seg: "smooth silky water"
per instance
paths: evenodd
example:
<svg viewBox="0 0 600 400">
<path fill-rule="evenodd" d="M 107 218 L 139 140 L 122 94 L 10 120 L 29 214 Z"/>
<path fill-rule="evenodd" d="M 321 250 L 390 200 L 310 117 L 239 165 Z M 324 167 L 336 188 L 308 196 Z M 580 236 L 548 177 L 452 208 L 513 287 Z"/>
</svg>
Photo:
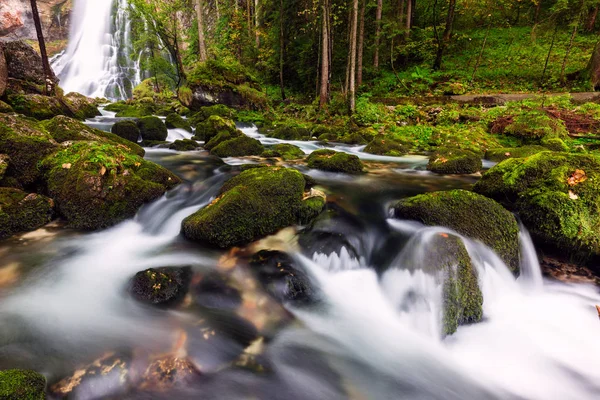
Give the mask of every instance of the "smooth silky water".
<svg viewBox="0 0 600 400">
<path fill-rule="evenodd" d="M 290 303 L 276 304 L 283 312 L 276 323 L 257 326 L 266 340 L 261 357 L 269 366 L 270 373 L 258 373 L 245 369 L 223 367 L 240 349 L 236 338 L 247 324 L 242 319 L 229 325 L 231 332 L 209 346 L 189 337 L 186 354 L 204 373 L 201 382 L 169 393 L 131 393 L 116 398 L 303 399 L 595 399 L 600 392 L 600 325 L 594 305 L 600 303 L 597 287 L 544 281 L 529 234 L 521 227 L 521 276 L 516 279 L 500 259 L 486 246 L 461 237 L 475 265 L 484 299 L 482 322 L 460 327 L 455 334 L 445 337 L 441 334 L 442 288 L 435 276 L 429 275 L 423 261 L 437 234 L 456 235 L 452 231 L 388 217 L 389 202 L 428 191 L 470 187 L 477 177 L 448 177 L 425 173 L 421 157 L 373 159 L 384 164 L 373 173 L 359 177 L 303 170 L 310 173 L 328 193 L 329 208 L 335 210 L 335 217 L 321 220 L 309 229 L 298 228 L 302 250 L 293 253 L 296 264 L 309 275 L 316 299 L 309 305 Z M 136 217 L 107 230 L 94 233 L 75 232 L 56 225 L 3 242 L 0 246 L 0 368 L 33 368 L 45 374 L 53 382 L 108 351 L 149 354 L 171 351 L 181 334 L 207 315 L 202 309 L 189 305 L 174 311 L 148 309 L 131 300 L 126 290 L 134 273 L 152 267 L 190 265 L 199 276 L 219 269 L 242 288 L 248 285 L 248 275 L 230 272 L 248 269 L 244 262 L 224 271 L 219 265 L 223 252 L 190 243 L 179 234 L 182 219 L 213 201 L 224 181 L 235 174 L 247 159 L 219 160 L 202 151 L 181 153 L 165 149 L 147 149 L 146 158 L 162 165 L 179 175 L 186 182 L 140 210 Z M 107 112 L 87 123 L 108 130 L 117 118 Z M 370 159 L 360 147 L 326 145 Z M 104 389 L 92 387 L 77 398 L 100 398 Z M 325 145 L 314 142 L 295 142 L 307 153 Z M 262 136 L 251 126 L 243 131 L 268 143 L 273 140 Z M 271 315 L 247 317 L 254 322 L 275 318 Z M 174 140 L 179 132 L 169 131 L 169 137 Z M 253 295 L 241 291 L 245 301 Z"/>
</svg>

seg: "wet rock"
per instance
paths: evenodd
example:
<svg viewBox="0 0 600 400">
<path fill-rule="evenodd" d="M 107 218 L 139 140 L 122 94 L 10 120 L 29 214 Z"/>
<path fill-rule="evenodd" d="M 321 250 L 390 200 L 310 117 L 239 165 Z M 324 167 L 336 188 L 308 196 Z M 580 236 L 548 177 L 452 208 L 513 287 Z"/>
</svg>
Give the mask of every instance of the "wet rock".
<svg viewBox="0 0 600 400">
<path fill-rule="evenodd" d="M 453 190 L 445 192 L 432 192 L 401 200 L 392 207 L 395 218 L 415 220 L 430 226 L 443 226 L 454 230 L 464 236 L 480 241 L 494 250 L 513 272 L 518 272 L 519 266 L 519 229 L 514 216 L 499 204 L 492 200 L 472 192 L 461 190 Z"/>
<path fill-rule="evenodd" d="M 111 103 L 103 108 L 107 111 L 116 112 L 116 117 L 131 118 L 139 118 L 146 117 L 154 115 L 156 111 L 154 103 L 150 102 L 136 102 L 132 104 L 128 102 L 122 101 L 121 102 Z"/>
<path fill-rule="evenodd" d="M 573 255 L 578 254 L 584 257 L 600 255 L 600 237 L 597 230 L 600 224 L 600 160 L 592 155 L 562 153 L 556 152 L 541 152 L 526 158 L 514 158 L 501 162 L 484 174 L 482 178 L 474 187 L 475 191 L 498 201 L 510 209 L 516 211 L 538 244 L 561 250 Z"/>
<path fill-rule="evenodd" d="M 158 117 L 150 116 L 139 118 L 137 124 L 141 135 L 143 140 L 162 141 L 166 140 L 168 133 L 167 127 L 165 125 Z"/>
<path fill-rule="evenodd" d="M 174 356 L 166 356 L 153 360 L 150 364 L 142 377 L 139 388 L 145 391 L 166 391 L 178 386 L 186 386 L 198 378 L 201 374 L 194 364 L 187 358 Z"/>
<path fill-rule="evenodd" d="M 312 137 L 310 129 L 302 126 L 291 125 L 285 124 L 281 124 L 273 130 L 268 133 L 269 136 L 280 139 L 287 140 L 307 140 Z"/>
<path fill-rule="evenodd" d="M 579 265 L 557 257 L 545 256 L 540 261 L 541 272 L 546 276 L 562 282 L 584 284 L 594 284 L 600 286 L 600 277 L 587 267 L 583 265 Z"/>
<path fill-rule="evenodd" d="M 54 214 L 53 209 L 54 204 L 52 200 L 44 196 L 33 193 L 27 193 L 17 189 L 11 188 L 0 188 L 0 239 L 11 236 L 15 233 L 34 230 L 46 224 L 52 220 Z"/>
<path fill-rule="evenodd" d="M 23 370 L 13 369 L 0 371 L 0 398 L 4 400 L 44 400 L 46 396 L 45 390 L 46 380 L 44 376 L 36 372 L 29 370 Z"/>
<path fill-rule="evenodd" d="M 173 307 L 179 305 L 183 300 L 188 291 L 191 277 L 191 269 L 187 267 L 182 268 L 168 267 L 162 268 L 151 268 L 137 273 L 132 280 L 130 284 L 130 291 L 134 298 L 142 303 L 160 307 Z"/>
<path fill-rule="evenodd" d="M 75 116 L 64 101 L 62 101 L 57 97 L 43 95 L 33 93 L 35 94 L 9 94 L 7 97 L 7 102 L 11 105 L 15 112 L 40 120 L 50 119 L 58 115 L 62 115 Z"/>
<path fill-rule="evenodd" d="M 166 118 L 165 124 L 168 129 L 183 129 L 191 133 L 192 132 L 192 128 L 189 123 L 188 121 L 187 121 L 179 115 L 175 113 L 170 113 Z"/>
<path fill-rule="evenodd" d="M 254 272 L 266 291 L 280 302 L 289 301 L 304 303 L 315 301 L 315 293 L 312 287 L 312 283 L 305 273 L 294 265 L 294 261 L 288 254 L 278 251 L 262 250 L 251 257 L 250 264 Z"/>
<path fill-rule="evenodd" d="M 486 152 L 485 158 L 492 161 L 500 162 L 509 158 L 523 158 L 545 151 L 549 150 L 545 147 L 537 145 L 532 145 L 530 146 L 526 146 L 514 148 L 501 148 L 491 149 Z"/>
<path fill-rule="evenodd" d="M 409 150 L 408 146 L 405 145 L 384 135 L 378 135 L 365 147 L 364 152 L 377 155 L 394 156 L 400 156 L 406 154 Z"/>
<path fill-rule="evenodd" d="M 209 205 L 186 218 L 182 225 L 184 235 L 189 239 L 224 248 L 245 244 L 275 232 L 280 229 L 297 223 L 308 210 L 314 208 L 314 200 L 303 202 L 305 181 L 301 173 L 292 169 L 273 167 L 262 167 L 244 171 L 225 183 L 218 198 Z"/>
<path fill-rule="evenodd" d="M 183 139 L 181 140 L 177 140 L 171 144 L 169 146 L 169 150 L 170 149 L 178 151 L 191 151 L 195 150 L 200 147 L 199 143 L 193 140 L 189 139 Z"/>
<path fill-rule="evenodd" d="M 442 148 L 436 150 L 430 157 L 427 169 L 435 173 L 442 174 L 470 174 L 478 172 L 482 169 L 482 162 L 480 156 L 468 150 L 465 150 L 453 148 Z"/>
<path fill-rule="evenodd" d="M 123 394 L 127 391 L 130 384 L 130 371 L 131 361 L 129 356 L 112 352 L 104 355 L 88 365 L 74 371 L 73 374 L 49 386 L 49 393 L 58 398 L 81 399 L 94 399 L 118 396 Z"/>
<path fill-rule="evenodd" d="M 267 155 L 263 152 L 263 157 L 280 157 L 284 160 L 288 161 L 289 160 L 294 160 L 299 159 L 304 157 L 305 155 L 304 151 L 297 146 L 289 144 L 283 143 L 282 144 L 278 144 L 272 147 L 269 151 L 272 152 Z"/>
<path fill-rule="evenodd" d="M 235 124 L 232 120 L 215 115 L 212 115 L 204 121 L 196 125 L 194 140 L 201 140 L 208 144 L 211 140 L 219 134 L 224 132 L 233 135 L 235 135 L 237 131 Z"/>
<path fill-rule="evenodd" d="M 229 283 L 226 278 L 218 274 L 210 274 L 203 277 L 201 281 L 194 287 L 194 299 L 198 305 L 204 307 L 225 310 L 235 310 L 241 305 L 242 301 L 241 293 Z"/>
<path fill-rule="evenodd" d="M 220 143 L 211 150 L 211 154 L 224 158 L 227 157 L 239 157 L 244 156 L 259 155 L 263 153 L 264 149 L 263 145 L 257 140 L 244 135 L 244 136 L 233 138 Z"/>
<path fill-rule="evenodd" d="M 209 85 L 194 85 L 192 88 L 193 98 L 189 108 L 193 110 L 198 110 L 205 106 L 224 105 L 231 108 L 244 108 L 252 106 L 240 93 L 232 89 L 224 87 L 212 87 Z"/>
<path fill-rule="evenodd" d="M 83 120 L 96 117 L 101 115 L 101 114 L 97 107 L 94 99 L 90 98 L 78 93 L 74 92 L 69 92 L 63 99 L 69 109 L 76 119 Z"/>
<path fill-rule="evenodd" d="M 359 174 L 363 172 L 363 166 L 361 161 L 356 155 L 352 155 L 327 149 L 323 149 L 315 151 L 308 156 L 307 161 L 309 167 L 312 168 L 332 172 L 337 172 L 351 174 Z"/>
<path fill-rule="evenodd" d="M 112 133 L 122 138 L 134 143 L 137 143 L 140 136 L 140 130 L 138 127 L 136 122 L 132 120 L 117 121 L 111 128 L 111 133 Z"/>
<path fill-rule="evenodd" d="M 48 157 L 40 164 L 48 194 L 55 200 L 59 214 L 67 220 L 69 227 L 91 230 L 105 228 L 132 217 L 142 205 L 162 196 L 165 192 L 181 182 L 179 178 L 166 169 L 143 159 L 132 152 L 128 147 L 98 142 L 76 142 L 69 147 Z"/>
<path fill-rule="evenodd" d="M 211 106 L 201 107 L 198 112 L 197 112 L 190 117 L 191 122 L 195 125 L 202 122 L 206 121 L 209 117 L 215 115 L 226 119 L 235 120 L 236 116 L 236 110 L 230 108 L 225 105 L 221 104 Z"/>
<path fill-rule="evenodd" d="M 6 60 L 8 76 L 10 78 L 34 83 L 40 85 L 45 85 L 45 75 L 42 62 L 41 57 L 35 50 L 35 49 L 24 41 L 13 41 L 3 43 L 4 55 Z M 59 81 L 54 74 L 51 78 L 56 85 Z"/>
</svg>

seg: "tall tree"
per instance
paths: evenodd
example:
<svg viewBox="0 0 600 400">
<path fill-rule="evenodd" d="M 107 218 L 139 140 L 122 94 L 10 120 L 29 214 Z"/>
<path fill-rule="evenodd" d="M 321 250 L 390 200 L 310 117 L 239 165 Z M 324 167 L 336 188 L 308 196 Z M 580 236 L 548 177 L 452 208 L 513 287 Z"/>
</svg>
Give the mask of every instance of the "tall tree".
<svg viewBox="0 0 600 400">
<path fill-rule="evenodd" d="M 406 0 L 407 6 L 406 14 L 405 35 L 405 40 L 408 40 L 410 37 L 410 35 L 412 24 L 413 4 L 413 0 Z"/>
<path fill-rule="evenodd" d="M 379 54 L 380 50 L 381 30 L 381 22 L 382 16 L 383 0 L 377 0 L 376 15 L 376 29 L 375 38 L 374 61 L 374 68 L 377 69 L 379 68 Z"/>
<path fill-rule="evenodd" d="M 359 21 L 358 42 L 357 49 L 357 76 L 356 78 L 357 82 L 357 86 L 362 85 L 363 77 L 363 64 L 364 42 L 364 34 L 365 16 L 366 0 L 361 0 L 360 12 Z"/>
<path fill-rule="evenodd" d="M 204 27 L 203 10 L 203 0 L 195 0 L 196 5 L 198 32 L 199 57 L 199 61 L 206 62 L 208 58 L 207 53 L 205 39 Z"/>
<path fill-rule="evenodd" d="M 39 45 L 45 77 L 45 93 L 48 95 L 54 95 L 54 86 L 53 73 L 49 63 L 40 19 L 36 0 L 31 0 L 31 7 Z"/>
<path fill-rule="evenodd" d="M 321 59 L 320 81 L 319 98 L 319 102 L 321 109 L 327 104 L 329 97 L 329 82 L 330 60 L 330 52 L 329 48 L 330 38 L 330 25 L 329 21 L 330 11 L 330 5 L 329 0 L 322 0 L 322 16 Z"/>
<path fill-rule="evenodd" d="M 598 42 L 595 47 L 585 72 L 593 90 L 600 90 L 600 42 Z"/>
<path fill-rule="evenodd" d="M 348 91 L 349 99 L 349 108 L 351 114 L 356 110 L 356 100 L 355 96 L 356 88 L 356 82 L 357 42 L 358 20 L 358 0 L 353 0 L 351 24 L 350 43 L 350 50 L 349 54 L 350 58 L 349 73 L 349 87 Z"/>
<path fill-rule="evenodd" d="M 285 47 L 284 24 L 284 7 L 283 0 L 280 0 L 279 5 L 279 81 L 282 101 L 286 99 L 285 91 L 284 78 L 284 57 Z"/>
<path fill-rule="evenodd" d="M 600 3 L 599 3 L 595 5 L 595 6 L 591 11 L 588 17 L 588 19 L 586 25 L 586 30 L 589 32 L 593 32 L 600 9 Z"/>
<path fill-rule="evenodd" d="M 454 23 L 456 3 L 456 0 L 449 0 L 448 8 L 448 12 L 446 18 L 445 28 L 441 40 L 437 32 L 437 27 L 434 27 L 436 30 L 437 48 L 436 57 L 434 62 L 433 69 L 437 70 L 441 68 L 443 54 L 451 38 Z M 437 12 L 435 5 L 434 6 L 434 17 Z"/>
</svg>

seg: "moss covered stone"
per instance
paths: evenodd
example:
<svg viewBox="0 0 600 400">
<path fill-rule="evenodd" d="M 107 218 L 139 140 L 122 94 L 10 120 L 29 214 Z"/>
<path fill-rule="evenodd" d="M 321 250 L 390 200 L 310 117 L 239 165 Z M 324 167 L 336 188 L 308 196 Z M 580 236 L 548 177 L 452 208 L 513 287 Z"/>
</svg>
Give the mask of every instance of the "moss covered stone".
<svg viewBox="0 0 600 400">
<path fill-rule="evenodd" d="M 38 94 L 17 94 L 7 96 L 7 102 L 11 105 L 15 112 L 40 120 L 49 119 L 57 115 L 73 115 L 73 114 L 66 104 L 57 97 Z"/>
<path fill-rule="evenodd" d="M 167 115 L 165 123 L 168 129 L 183 129 L 191 133 L 192 132 L 192 128 L 189 122 L 182 117 L 178 114 L 175 113 L 171 113 Z"/>
<path fill-rule="evenodd" d="M 542 146 L 552 151 L 565 152 L 569 151 L 569 147 L 567 145 L 562 139 L 555 137 L 545 137 L 547 138 L 543 138 L 540 142 Z"/>
<path fill-rule="evenodd" d="M 310 129 L 305 127 L 301 126 L 286 124 L 282 124 L 268 133 L 269 136 L 280 139 L 287 140 L 309 140 L 312 136 Z"/>
<path fill-rule="evenodd" d="M 132 153 L 124 146 L 98 142 L 79 142 L 45 159 L 42 164 L 48 193 L 56 202 L 59 214 L 65 218 L 71 227 L 90 230 L 108 227 L 133 216 L 142 205 L 155 199 L 180 182 L 179 178 L 164 168 L 147 161 Z"/>
<path fill-rule="evenodd" d="M 151 268 L 137 273 L 131 281 L 130 286 L 130 291 L 135 299 L 143 303 L 160 307 L 169 307 L 176 306 L 182 302 L 188 291 L 192 273 L 190 267 L 163 267 L 161 268 Z"/>
<path fill-rule="evenodd" d="M 138 127 L 136 122 L 131 120 L 127 120 L 123 121 L 119 121 L 114 124 L 111 128 L 111 133 L 112 133 L 122 138 L 134 143 L 137 143 L 140 135 L 140 131 Z"/>
<path fill-rule="evenodd" d="M 101 115 L 96 105 L 94 100 L 83 95 L 75 92 L 70 92 L 62 99 L 71 112 L 75 118 L 83 120 L 96 117 Z"/>
<path fill-rule="evenodd" d="M 326 171 L 353 174 L 359 174 L 363 172 L 363 165 L 359 158 L 355 155 L 351 155 L 346 153 L 333 151 L 328 149 L 316 150 L 308 156 L 307 161 L 309 167 Z"/>
<path fill-rule="evenodd" d="M 500 163 L 488 171 L 475 186 L 474 190 L 498 201 L 517 212 L 535 239 L 554 248 L 558 248 L 571 254 L 600 255 L 600 180 L 600 160 L 592 155 L 551 152 L 541 152 L 526 158 L 512 158 Z"/>
<path fill-rule="evenodd" d="M 244 156 L 259 155 L 263 153 L 264 149 L 263 145 L 257 140 L 244 135 L 242 136 L 236 137 L 222 142 L 211 149 L 211 154 L 221 157 L 237 157 Z"/>
<path fill-rule="evenodd" d="M 105 110 L 115 112 L 117 117 L 132 118 L 140 118 L 154 115 L 155 111 L 154 106 L 150 103 L 145 103 L 139 102 L 135 104 L 128 104 L 124 102 L 116 102 L 108 105 L 104 107 Z"/>
<path fill-rule="evenodd" d="M 28 370 L 23 370 L 13 369 L 0 371 L 0 398 L 4 400 L 44 400 L 46 397 L 45 388 L 46 384 L 46 380 L 44 376 L 34 371 Z"/>
<path fill-rule="evenodd" d="M 166 140 L 168 133 L 167 128 L 160 118 L 153 116 L 149 116 L 141 118 L 136 122 L 143 140 L 162 141 Z"/>
<path fill-rule="evenodd" d="M 170 145 L 169 149 L 180 151 L 192 151 L 197 149 L 197 148 L 201 146 L 196 141 L 189 139 L 180 139 L 182 140 L 177 140 Z"/>
<path fill-rule="evenodd" d="M 537 145 L 526 146 L 513 148 L 497 148 L 488 150 L 485 155 L 486 159 L 497 162 L 500 162 L 509 158 L 519 158 L 528 157 L 534 154 L 544 151 L 548 151 L 549 150 L 545 147 Z"/>
<path fill-rule="evenodd" d="M 471 174 L 480 171 L 482 167 L 481 157 L 475 153 L 468 150 L 457 149 L 453 148 L 441 148 L 432 153 L 429 159 L 427 169 L 435 173 L 442 174 Z"/>
<path fill-rule="evenodd" d="M 441 226 L 449 228 L 464 236 L 480 241 L 494 250 L 513 272 L 517 272 L 519 268 L 519 229 L 515 217 L 495 201 L 475 193 L 463 190 L 432 192 L 401 200 L 393 206 L 394 217 L 404 219 L 415 220 L 430 226 Z"/>
<path fill-rule="evenodd" d="M 182 225 L 184 235 L 190 239 L 223 248 L 245 244 L 269 234 L 275 233 L 279 229 L 298 223 L 301 217 L 305 216 L 308 205 L 302 202 L 306 182 L 301 173 L 293 169 L 274 167 L 263 167 L 246 170 L 225 183 L 218 198 L 214 202 L 185 219 Z"/>
<path fill-rule="evenodd" d="M 207 143 L 213 138 L 220 133 L 227 132 L 234 135 L 237 130 L 234 121 L 216 115 L 212 115 L 205 121 L 201 123 L 196 126 L 195 140 L 203 140 Z"/>
<path fill-rule="evenodd" d="M 9 113 L 14 112 L 13 108 L 8 104 L 0 100 L 0 113 Z"/>
<path fill-rule="evenodd" d="M 53 201 L 45 196 L 33 193 L 29 194 L 18 189 L 1 187 L 0 190 L 0 239 L 8 237 L 16 233 L 21 232 L 34 230 L 50 222 L 53 216 Z"/>
<path fill-rule="evenodd" d="M 4 154 L 0 154 L 0 180 L 3 178 L 7 169 L 9 164 L 10 158 L 8 155 Z"/>
<path fill-rule="evenodd" d="M 394 156 L 401 156 L 407 153 L 409 149 L 403 144 L 383 135 L 378 135 L 365 147 L 364 152 L 377 155 Z"/>
<path fill-rule="evenodd" d="M 294 160 L 302 158 L 306 155 L 303 150 L 297 146 L 290 144 L 283 143 L 273 146 L 272 150 L 277 154 L 276 157 L 280 157 L 284 160 Z"/>
<path fill-rule="evenodd" d="M 217 105 L 201 107 L 198 112 L 197 112 L 190 117 L 192 124 L 197 124 L 205 121 L 213 115 L 218 116 L 222 118 L 231 120 L 236 119 L 237 112 L 233 109 L 226 106 L 227 105 L 219 104 Z"/>
</svg>

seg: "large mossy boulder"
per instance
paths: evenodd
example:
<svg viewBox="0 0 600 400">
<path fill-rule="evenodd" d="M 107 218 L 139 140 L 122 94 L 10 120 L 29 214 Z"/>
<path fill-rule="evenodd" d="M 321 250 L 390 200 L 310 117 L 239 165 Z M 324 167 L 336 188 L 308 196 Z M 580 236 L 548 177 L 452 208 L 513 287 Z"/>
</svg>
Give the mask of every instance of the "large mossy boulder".
<svg viewBox="0 0 600 400">
<path fill-rule="evenodd" d="M 488 150 L 485 155 L 485 158 L 492 161 L 499 162 L 503 161 L 510 158 L 521 158 L 528 157 L 543 151 L 548 151 L 549 149 L 545 147 L 538 145 L 528 145 L 530 146 L 525 146 L 513 148 L 497 148 Z"/>
<path fill-rule="evenodd" d="M 211 154 L 224 158 L 225 157 L 236 157 L 257 155 L 261 155 L 264 151 L 263 145 L 256 139 L 255 139 L 245 135 L 227 140 L 220 143 L 211 150 Z"/>
<path fill-rule="evenodd" d="M 69 109 L 76 119 L 83 120 L 96 117 L 102 115 L 98 109 L 94 99 L 85 96 L 79 93 L 73 92 L 69 92 L 63 99 Z"/>
<path fill-rule="evenodd" d="M 305 155 L 303 150 L 297 146 L 290 144 L 285 143 L 281 143 L 274 146 L 269 150 L 271 152 L 266 155 L 272 157 L 280 157 L 286 161 L 299 159 L 304 157 Z"/>
<path fill-rule="evenodd" d="M 313 152 L 308 156 L 307 161 L 308 167 L 331 172 L 335 172 L 351 174 L 359 174 L 363 172 L 363 165 L 359 158 L 355 155 L 352 155 L 345 153 L 327 149 L 321 149 Z"/>
<path fill-rule="evenodd" d="M 312 136 L 311 131 L 309 128 L 297 125 L 289 124 L 281 124 L 273 129 L 272 131 L 268 132 L 268 136 L 284 140 L 309 140 Z"/>
<path fill-rule="evenodd" d="M 480 241 L 492 249 L 506 264 L 510 270 L 516 273 L 519 269 L 519 227 L 514 216 L 495 201 L 473 192 L 462 190 L 432 192 L 401 200 L 392 206 L 394 217 L 402 219 L 415 220 L 430 226 L 441 226 L 449 228 L 466 237 Z"/>
<path fill-rule="evenodd" d="M 516 211 L 535 239 L 555 249 L 559 249 L 572 254 L 600 255 L 600 178 L 600 160 L 593 155 L 546 152 L 541 152 L 526 158 L 511 158 L 500 163 L 488 171 L 474 187 L 475 191 L 498 201 L 510 209 Z"/>
<path fill-rule="evenodd" d="M 204 145 L 204 148 L 209 151 L 216 147 L 220 144 L 227 141 L 245 136 L 241 131 L 237 130 L 224 130 L 219 132 L 214 136 L 211 137 L 210 140 L 206 141 Z"/>
<path fill-rule="evenodd" d="M 202 123 L 197 124 L 196 128 L 195 135 L 192 139 L 205 141 L 207 143 L 219 134 L 225 132 L 233 135 L 237 130 L 235 124 L 232 120 L 215 115 L 212 115 Z"/>
<path fill-rule="evenodd" d="M 0 239 L 4 239 L 16 233 L 35 230 L 51 221 L 53 216 L 53 201 L 45 196 L 33 193 L 27 193 L 15 188 L 0 187 Z"/>
<path fill-rule="evenodd" d="M 468 150 L 452 148 L 441 148 L 432 153 L 429 159 L 427 169 L 435 173 L 442 174 L 470 174 L 478 172 L 482 169 L 482 161 L 480 156 Z"/>
<path fill-rule="evenodd" d="M 3 50 L 7 67 L 7 73 L 9 78 L 32 83 L 39 85 L 45 85 L 46 76 L 41 57 L 35 49 L 24 41 L 21 40 L 3 43 Z M 59 81 L 54 74 L 50 78 L 55 84 Z"/>
<path fill-rule="evenodd" d="M 401 156 L 407 153 L 409 149 L 406 145 L 387 137 L 384 135 L 378 135 L 365 147 L 364 151 L 371 154 L 389 156 Z"/>
<path fill-rule="evenodd" d="M 192 274 L 190 267 L 163 267 L 161 268 L 151 268 L 137 273 L 130 282 L 130 292 L 133 297 L 140 302 L 146 304 L 165 308 L 179 305 L 183 300 L 188 291 Z"/>
<path fill-rule="evenodd" d="M 34 371 L 26 370 L 13 369 L 0 371 L 0 399 L 7 400 L 44 400 L 46 397 L 46 380 L 44 376 Z"/>
<path fill-rule="evenodd" d="M 48 194 L 55 200 L 59 214 L 66 219 L 70 227 L 90 230 L 108 227 L 133 216 L 142 205 L 159 197 L 167 190 L 180 183 L 180 179 L 164 168 L 147 161 L 133 153 L 128 147 L 109 143 L 95 142 L 76 142 L 71 146 L 48 157 L 41 163 Z"/>
<path fill-rule="evenodd" d="M 111 133 L 112 133 L 122 138 L 134 143 L 137 143 L 140 136 L 140 130 L 138 127 L 136 122 L 132 120 L 117 121 L 111 128 Z"/>
<path fill-rule="evenodd" d="M 169 144 L 169 149 L 179 151 L 191 151 L 195 150 L 199 147 L 200 147 L 199 143 L 193 140 L 189 139 L 182 139 L 174 141 L 170 146 Z"/>
<path fill-rule="evenodd" d="M 189 122 L 182 117 L 178 114 L 174 113 L 170 113 L 170 114 L 166 116 L 165 124 L 168 129 L 182 129 L 187 131 L 191 133 L 192 132 L 192 128 Z"/>
<path fill-rule="evenodd" d="M 222 248 L 245 244 L 275 232 L 280 229 L 298 223 L 305 223 L 308 218 L 315 217 L 323 207 L 325 202 L 323 198 L 310 197 L 303 201 L 306 183 L 302 173 L 292 169 L 275 167 L 263 167 L 246 170 L 225 183 L 218 198 L 206 207 L 186 218 L 182 225 L 184 235 L 189 239 Z"/>
<path fill-rule="evenodd" d="M 54 96 L 48 96 L 40 94 L 12 94 L 7 96 L 7 101 L 11 106 L 15 112 L 40 120 L 50 119 L 58 115 L 76 116 L 74 114 L 64 101 Z"/>
<path fill-rule="evenodd" d="M 105 106 L 103 110 L 114 112 L 116 113 L 115 117 L 132 118 L 139 118 L 151 116 L 155 114 L 156 110 L 154 104 L 148 103 L 139 102 L 131 104 L 126 102 L 116 102 Z"/>
<path fill-rule="evenodd" d="M 140 118 L 137 122 L 138 127 L 143 140 L 146 141 L 165 141 L 168 135 L 168 131 L 166 126 L 160 118 L 153 116 L 145 116 L 147 117 Z"/>
<path fill-rule="evenodd" d="M 233 109 L 226 106 L 227 105 L 219 104 L 217 105 L 202 107 L 194 114 L 190 118 L 191 122 L 195 125 L 205 121 L 209 118 L 214 115 L 223 118 L 232 120 L 236 118 L 237 112 Z"/>
</svg>

